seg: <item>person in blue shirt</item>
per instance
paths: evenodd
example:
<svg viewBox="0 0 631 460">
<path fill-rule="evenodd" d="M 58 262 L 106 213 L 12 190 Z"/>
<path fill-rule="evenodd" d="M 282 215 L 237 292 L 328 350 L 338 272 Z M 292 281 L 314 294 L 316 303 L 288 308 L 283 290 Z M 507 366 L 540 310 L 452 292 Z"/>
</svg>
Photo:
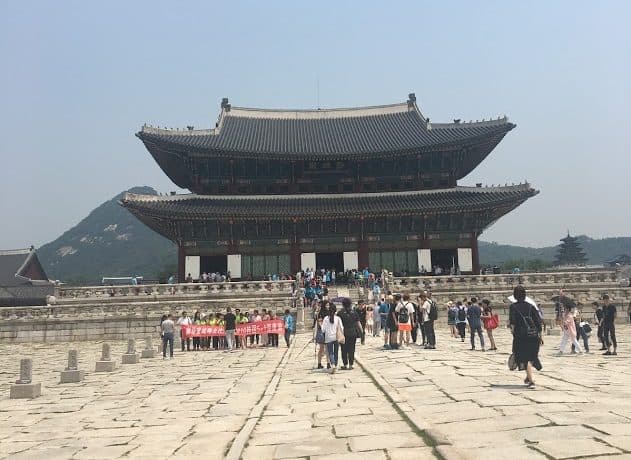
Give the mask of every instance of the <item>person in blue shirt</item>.
<svg viewBox="0 0 631 460">
<path fill-rule="evenodd" d="M 475 333 L 477 332 L 480 342 L 482 351 L 485 351 L 485 346 L 484 337 L 482 331 L 482 321 L 481 319 L 482 311 L 477 302 L 476 298 L 472 296 L 471 301 L 472 305 L 468 308 L 467 313 L 467 317 L 469 324 L 470 328 L 470 332 L 471 350 L 475 350 Z"/>
<path fill-rule="evenodd" d="M 289 309 L 285 309 L 284 321 L 285 329 L 284 336 L 287 347 L 291 346 L 290 345 L 290 337 L 292 333 L 294 330 L 294 319 L 292 315 L 291 314 Z"/>
</svg>

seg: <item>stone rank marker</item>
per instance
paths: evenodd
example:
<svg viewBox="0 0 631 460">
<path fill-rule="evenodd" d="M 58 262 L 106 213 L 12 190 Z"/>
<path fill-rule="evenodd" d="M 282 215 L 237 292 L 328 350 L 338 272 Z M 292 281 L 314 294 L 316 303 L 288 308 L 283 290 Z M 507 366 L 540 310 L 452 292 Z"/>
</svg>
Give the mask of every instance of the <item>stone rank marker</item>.
<svg viewBox="0 0 631 460">
<path fill-rule="evenodd" d="M 61 376 L 60 383 L 76 383 L 82 381 L 84 378 L 84 371 L 78 369 L 78 351 L 73 349 L 68 351 L 68 364 L 66 369 L 61 372 Z"/>
<path fill-rule="evenodd" d="M 115 370 L 115 362 L 111 360 L 110 351 L 110 344 L 104 343 L 102 347 L 102 355 L 100 360 L 96 362 L 95 372 L 111 372 Z"/>
<path fill-rule="evenodd" d="M 135 347 L 135 339 L 128 339 L 128 345 L 127 352 L 122 355 L 122 364 L 137 364 L 140 360 L 139 356 L 136 352 Z"/>
<path fill-rule="evenodd" d="M 20 360 L 20 377 L 15 384 L 10 386 L 10 399 L 32 399 L 41 396 L 41 383 L 32 383 L 32 359 L 28 358 Z"/>
<path fill-rule="evenodd" d="M 154 358 L 155 356 L 155 351 L 153 348 L 151 335 L 147 337 L 145 337 L 145 349 L 142 350 L 141 354 L 141 358 Z"/>
</svg>

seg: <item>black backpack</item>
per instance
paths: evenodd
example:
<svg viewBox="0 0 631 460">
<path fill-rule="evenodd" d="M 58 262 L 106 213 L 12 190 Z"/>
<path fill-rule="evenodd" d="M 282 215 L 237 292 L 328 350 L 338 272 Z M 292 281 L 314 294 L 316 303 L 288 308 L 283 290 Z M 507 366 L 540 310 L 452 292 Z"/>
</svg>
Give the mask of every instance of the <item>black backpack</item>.
<svg viewBox="0 0 631 460">
<path fill-rule="evenodd" d="M 431 300 L 430 306 L 429 317 L 430 320 L 435 321 L 438 319 L 438 308 L 435 301 Z"/>
<path fill-rule="evenodd" d="M 461 321 L 461 322 L 466 320 L 466 312 L 464 308 L 459 308 L 458 311 L 458 320 Z"/>
<path fill-rule="evenodd" d="M 454 309 L 450 308 L 448 311 L 448 319 L 451 320 L 455 320 L 456 318 L 456 311 Z"/>
<path fill-rule="evenodd" d="M 402 307 L 399 312 L 398 321 L 401 323 L 407 323 L 409 320 L 409 313 L 407 307 L 407 302 L 406 304 L 402 304 Z"/>
<path fill-rule="evenodd" d="M 526 337 L 531 338 L 538 337 L 539 332 L 530 314 L 531 310 L 530 308 L 528 315 L 529 316 L 525 316 L 518 310 L 515 311 L 521 316 L 524 326 L 524 330 L 522 333 L 522 337 Z"/>
</svg>

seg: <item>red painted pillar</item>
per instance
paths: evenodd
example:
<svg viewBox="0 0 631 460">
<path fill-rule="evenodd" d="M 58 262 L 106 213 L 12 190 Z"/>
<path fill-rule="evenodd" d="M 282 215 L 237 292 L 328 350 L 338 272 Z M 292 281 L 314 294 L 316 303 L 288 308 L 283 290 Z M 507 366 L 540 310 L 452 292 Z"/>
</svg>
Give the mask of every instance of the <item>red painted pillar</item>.
<svg viewBox="0 0 631 460">
<path fill-rule="evenodd" d="M 181 245 L 178 245 L 178 270 L 177 274 L 178 282 L 182 283 L 183 282 L 185 281 L 185 259 L 186 255 L 184 249 Z"/>
<path fill-rule="evenodd" d="M 471 240 L 472 261 L 473 275 L 479 275 L 480 273 L 479 251 L 478 250 L 478 239 L 476 233 L 473 233 Z"/>
<path fill-rule="evenodd" d="M 290 243 L 290 267 L 292 276 L 296 274 L 297 272 L 301 270 L 301 252 L 299 243 Z"/>
<path fill-rule="evenodd" d="M 368 242 L 361 240 L 358 245 L 358 269 L 362 270 L 367 267 L 369 267 L 369 255 L 368 246 Z M 373 270 L 378 268 L 370 267 Z"/>
</svg>

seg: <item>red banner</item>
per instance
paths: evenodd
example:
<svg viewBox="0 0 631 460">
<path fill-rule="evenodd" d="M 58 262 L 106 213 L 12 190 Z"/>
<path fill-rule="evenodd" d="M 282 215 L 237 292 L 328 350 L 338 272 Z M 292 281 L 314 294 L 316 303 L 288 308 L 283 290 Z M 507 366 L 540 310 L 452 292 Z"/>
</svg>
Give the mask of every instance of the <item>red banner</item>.
<svg viewBox="0 0 631 460">
<path fill-rule="evenodd" d="M 236 324 L 236 328 L 235 335 L 240 336 L 244 336 L 260 334 L 283 334 L 285 329 L 283 320 L 278 319 L 274 320 L 262 321 L 251 323 Z M 208 337 L 225 336 L 225 330 L 224 326 L 210 325 L 185 325 L 181 326 L 182 334 L 183 338 L 200 337 Z"/>
</svg>

